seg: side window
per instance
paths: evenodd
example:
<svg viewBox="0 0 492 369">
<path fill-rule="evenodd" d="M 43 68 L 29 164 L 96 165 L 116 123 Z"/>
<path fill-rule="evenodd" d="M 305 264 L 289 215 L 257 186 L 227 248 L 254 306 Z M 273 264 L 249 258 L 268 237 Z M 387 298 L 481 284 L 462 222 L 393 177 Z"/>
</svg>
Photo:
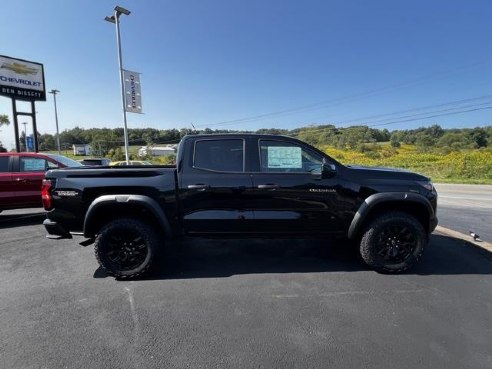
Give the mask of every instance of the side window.
<svg viewBox="0 0 492 369">
<path fill-rule="evenodd" d="M 261 172 L 293 173 L 312 173 L 321 172 L 323 158 L 318 154 L 293 143 L 278 141 L 274 141 L 260 140 L 260 154 Z"/>
<path fill-rule="evenodd" d="M 7 156 L 4 156 L 0 157 L 0 173 L 4 172 L 8 172 L 9 170 L 9 157 Z"/>
<path fill-rule="evenodd" d="M 47 163 L 48 168 L 46 169 L 55 169 L 59 168 L 59 165 L 48 160 Z"/>
<path fill-rule="evenodd" d="M 35 172 L 46 171 L 46 161 L 45 159 L 30 157 L 21 157 L 20 160 L 20 171 L 23 172 Z"/>
<path fill-rule="evenodd" d="M 194 167 L 197 168 L 225 172 L 244 172 L 244 141 L 240 139 L 228 139 L 224 140 L 204 140 L 195 142 L 194 161 Z"/>
</svg>

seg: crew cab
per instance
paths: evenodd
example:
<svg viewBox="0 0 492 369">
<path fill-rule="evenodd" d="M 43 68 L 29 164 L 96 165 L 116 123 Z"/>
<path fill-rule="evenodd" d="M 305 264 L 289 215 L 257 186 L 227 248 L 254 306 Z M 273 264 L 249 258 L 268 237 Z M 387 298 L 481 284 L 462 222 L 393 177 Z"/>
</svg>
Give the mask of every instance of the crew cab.
<svg viewBox="0 0 492 369">
<path fill-rule="evenodd" d="M 119 278 L 133 278 L 147 272 L 156 260 L 156 255 L 161 248 L 175 238 L 185 236 L 247 238 L 340 237 L 358 243 L 363 260 L 375 270 L 388 273 L 401 272 L 411 267 L 420 259 L 429 235 L 436 227 L 437 194 L 429 178 L 415 173 L 392 169 L 345 166 L 319 150 L 294 138 L 274 135 L 229 134 L 225 135 L 186 135 L 179 144 L 175 166 L 155 166 L 95 168 L 77 168 L 49 170 L 43 183 L 43 200 L 47 216 L 44 224 L 50 238 L 68 238 L 75 234 L 84 235 L 88 243 L 95 242 L 95 254 L 101 266 L 108 273 Z"/>
<path fill-rule="evenodd" d="M 42 207 L 41 196 L 41 188 L 45 173 L 49 169 L 61 168 L 69 166 L 78 166 L 82 165 L 75 161 L 60 155 L 23 152 L 21 153 L 0 153 L 0 211 L 24 208 Z"/>
</svg>

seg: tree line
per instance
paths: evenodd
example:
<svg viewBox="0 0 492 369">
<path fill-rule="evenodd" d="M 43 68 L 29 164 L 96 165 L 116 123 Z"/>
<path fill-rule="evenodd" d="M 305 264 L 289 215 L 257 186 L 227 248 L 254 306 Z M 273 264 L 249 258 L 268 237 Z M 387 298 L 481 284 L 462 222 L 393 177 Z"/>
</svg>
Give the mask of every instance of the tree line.
<svg viewBox="0 0 492 369">
<path fill-rule="evenodd" d="M 415 145 L 420 152 L 426 152 L 438 150 L 447 152 L 458 151 L 465 149 L 478 149 L 488 147 L 492 142 L 492 126 L 471 128 L 459 128 L 445 129 L 436 124 L 429 127 L 423 127 L 415 129 L 405 130 L 395 130 L 391 132 L 386 129 L 377 129 L 366 126 L 357 126 L 338 128 L 332 125 L 304 127 L 293 131 L 297 137 L 316 146 L 327 145 L 333 146 L 340 149 L 349 149 L 363 152 L 368 151 L 378 143 L 383 142 L 390 142 L 392 147 L 397 148 L 404 144 L 408 144 Z"/>
<path fill-rule="evenodd" d="M 489 147 L 492 143 L 492 126 L 472 128 L 459 128 L 445 129 L 437 124 L 428 127 L 406 130 L 396 130 L 390 131 L 385 128 L 381 129 L 365 126 L 338 127 L 329 125 L 312 125 L 290 130 L 286 129 L 260 129 L 255 131 L 215 130 L 208 128 L 202 130 L 188 129 L 161 129 L 149 128 L 129 129 L 129 144 L 136 146 L 149 146 L 175 144 L 179 142 L 182 137 L 188 134 L 209 134 L 245 132 L 263 134 L 276 134 L 292 136 L 319 147 L 327 145 L 342 149 L 346 149 L 364 152 L 377 151 L 381 142 L 390 142 L 392 147 L 396 149 L 402 144 L 411 144 L 416 146 L 419 151 L 424 152 L 439 150 L 447 152 L 468 149 L 477 149 Z M 77 127 L 60 132 L 61 145 L 63 150 L 71 149 L 73 144 L 90 144 L 95 152 L 101 155 L 107 155 L 110 151 L 114 152 L 123 145 L 123 128 L 87 128 Z M 56 135 L 38 133 L 37 137 L 40 151 L 56 150 Z M 21 132 L 21 149 L 26 149 L 22 146 L 26 139 Z M 1 117 L 0 126 L 9 122 Z"/>
<path fill-rule="evenodd" d="M 284 135 L 298 138 L 315 146 L 329 145 L 341 149 L 349 149 L 363 152 L 369 150 L 372 145 L 383 142 L 390 142 L 392 147 L 397 148 L 402 144 L 411 144 L 416 146 L 418 150 L 424 152 L 438 149 L 450 151 L 458 151 L 464 149 L 477 149 L 487 147 L 492 144 L 492 126 L 472 128 L 445 129 L 436 124 L 428 127 L 406 130 L 393 130 L 372 128 L 367 126 L 337 127 L 333 125 L 322 125 L 302 127 L 290 130 L 284 129 L 260 129 L 255 131 L 219 130 L 214 130 L 207 128 L 203 130 L 185 129 L 177 129 L 161 130 L 152 128 L 134 129 L 129 129 L 129 141 L 130 145 L 152 146 L 178 143 L 182 137 L 188 134 L 210 134 L 247 132 L 251 133 Z M 95 148 L 107 154 L 108 150 L 123 146 L 123 128 L 112 129 L 102 128 L 85 129 L 76 127 L 72 129 L 63 131 L 60 135 L 61 142 L 70 146 L 74 143 L 89 143 Z M 49 134 L 39 135 L 40 148 L 44 150 L 51 150 L 55 148 L 55 136 Z"/>
</svg>

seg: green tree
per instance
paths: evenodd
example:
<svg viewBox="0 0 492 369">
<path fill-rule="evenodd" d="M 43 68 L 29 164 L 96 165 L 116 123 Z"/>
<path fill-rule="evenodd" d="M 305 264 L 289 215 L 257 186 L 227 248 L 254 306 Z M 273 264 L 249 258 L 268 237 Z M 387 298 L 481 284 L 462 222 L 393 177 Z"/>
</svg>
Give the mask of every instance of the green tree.
<svg viewBox="0 0 492 369">
<path fill-rule="evenodd" d="M 38 132 L 38 141 L 39 149 L 40 151 L 44 151 L 55 150 L 56 148 L 55 138 L 54 135 L 48 134 L 39 134 Z"/>
<path fill-rule="evenodd" d="M 110 149 L 108 153 L 108 157 L 113 161 L 122 161 L 126 160 L 125 154 L 122 149 L 118 147 L 119 148 Z"/>
<path fill-rule="evenodd" d="M 395 148 L 399 148 L 401 146 L 400 142 L 398 138 L 398 135 L 394 134 L 392 134 L 390 138 L 390 142 L 392 147 Z"/>
<path fill-rule="evenodd" d="M 486 147 L 488 146 L 487 134 L 485 130 L 481 128 L 476 128 L 472 130 L 471 134 L 471 138 L 477 148 Z"/>
<path fill-rule="evenodd" d="M 422 131 L 416 134 L 415 144 L 420 152 L 428 152 L 432 150 L 432 149 L 435 145 L 437 140 L 433 137 L 429 135 Z"/>
<path fill-rule="evenodd" d="M 10 121 L 8 115 L 4 114 L 0 114 L 0 126 L 5 125 L 9 125 L 10 123 Z"/>
<path fill-rule="evenodd" d="M 10 121 L 8 115 L 2 114 L 0 114 L 0 127 L 4 125 L 9 125 L 10 123 Z M 5 152 L 7 151 L 3 146 L 2 142 L 0 140 L 0 152 Z"/>
<path fill-rule="evenodd" d="M 159 142 L 159 138 L 160 134 L 158 130 L 153 128 L 149 128 L 145 130 L 144 131 L 141 137 L 144 141 L 145 141 L 146 145 L 151 146 Z"/>
<path fill-rule="evenodd" d="M 353 126 L 355 127 L 350 127 L 340 130 L 342 138 L 341 136 L 338 140 L 338 145 L 341 149 L 347 147 L 353 150 L 364 146 L 360 144 L 368 143 L 372 143 L 377 142 L 371 131 L 367 126 Z"/>
<path fill-rule="evenodd" d="M 256 131 L 257 134 L 267 134 L 280 135 L 284 135 L 288 134 L 289 131 L 286 129 L 271 128 L 267 129 L 263 128 Z M 210 133 L 213 133 L 213 131 L 209 129 Z M 207 129 L 206 132 L 204 133 L 207 133 Z"/>
<path fill-rule="evenodd" d="M 443 136 L 444 134 L 444 130 L 439 125 L 435 124 L 428 128 L 427 128 L 424 130 L 425 134 L 426 134 L 435 139 L 437 139 Z"/>
<path fill-rule="evenodd" d="M 316 146 L 320 144 L 321 144 L 320 139 L 320 128 L 317 126 L 311 125 L 313 126 L 306 127 L 300 130 L 297 136 L 299 139 L 312 145 Z"/>
<path fill-rule="evenodd" d="M 464 132 L 460 131 L 454 132 L 445 132 L 443 136 L 438 139 L 435 146 L 444 149 L 448 152 L 453 151 L 458 151 L 463 149 L 472 148 L 474 146 L 472 142 L 471 137 Z"/>
</svg>

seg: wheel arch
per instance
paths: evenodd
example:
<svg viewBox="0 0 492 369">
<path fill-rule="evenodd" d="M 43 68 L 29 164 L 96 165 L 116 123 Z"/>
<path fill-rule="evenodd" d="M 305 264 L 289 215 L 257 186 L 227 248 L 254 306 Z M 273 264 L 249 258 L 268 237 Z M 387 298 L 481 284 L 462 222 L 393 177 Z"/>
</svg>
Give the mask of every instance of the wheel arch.
<svg viewBox="0 0 492 369">
<path fill-rule="evenodd" d="M 356 239 L 361 233 L 365 225 L 380 214 L 390 211 L 398 211 L 407 213 L 415 217 L 422 225 L 428 234 L 430 231 L 430 220 L 435 217 L 434 211 L 430 202 L 422 195 L 414 193 L 396 192 L 390 193 L 380 193 L 369 196 L 361 205 L 357 211 L 350 225 L 348 232 L 348 239 Z"/>
<path fill-rule="evenodd" d="M 172 230 L 168 219 L 163 210 L 155 200 L 148 196 L 142 195 L 103 195 L 94 200 L 87 210 L 84 221 L 84 236 L 88 238 L 94 238 L 97 233 L 103 225 L 116 218 L 123 217 L 137 217 L 141 219 L 143 215 L 158 230 L 164 231 L 165 237 L 170 239 L 173 235 Z"/>
</svg>

